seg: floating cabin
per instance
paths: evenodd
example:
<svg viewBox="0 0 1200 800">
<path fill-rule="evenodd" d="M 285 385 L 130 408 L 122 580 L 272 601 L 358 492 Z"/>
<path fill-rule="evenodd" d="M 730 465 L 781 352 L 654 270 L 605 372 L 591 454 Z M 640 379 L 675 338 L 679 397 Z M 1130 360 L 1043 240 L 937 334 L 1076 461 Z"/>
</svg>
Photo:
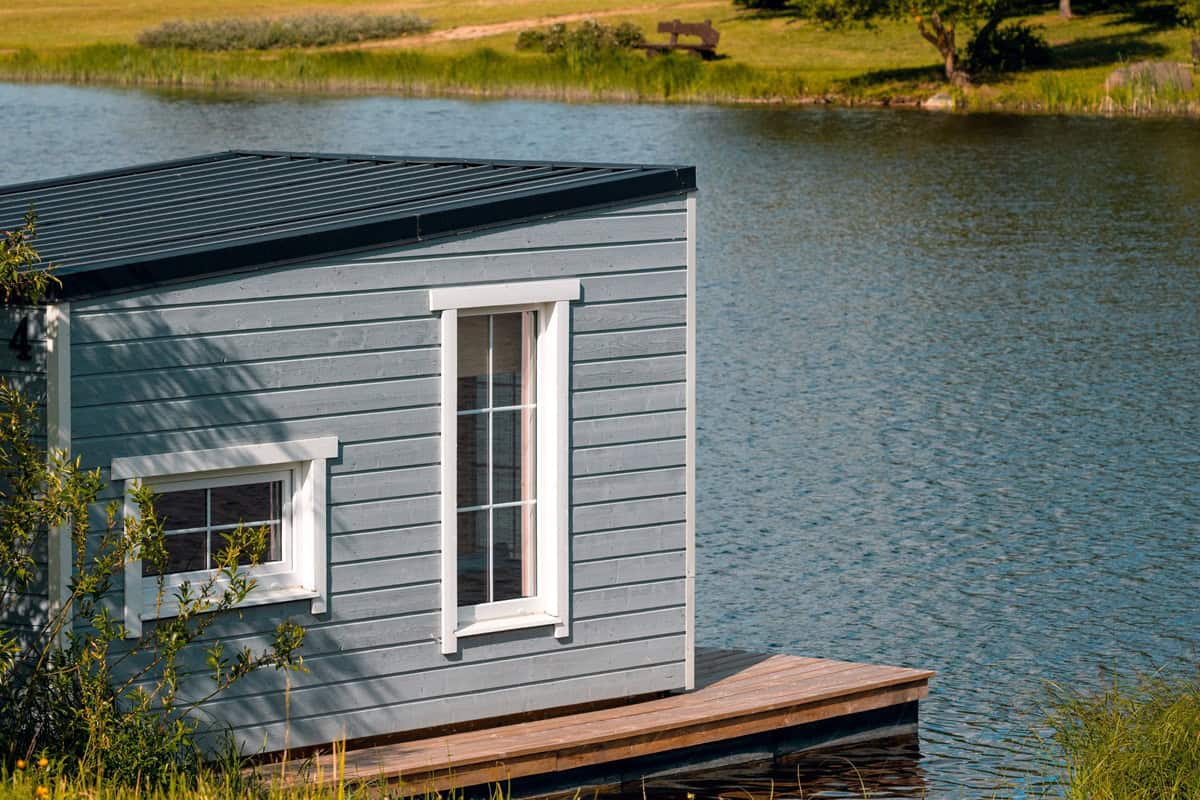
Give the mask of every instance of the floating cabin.
<svg viewBox="0 0 1200 800">
<path fill-rule="evenodd" d="M 31 206 L 39 217 L 37 247 L 63 284 L 47 306 L 6 309 L 12 331 L 3 374 L 46 398 L 47 442 L 102 470 L 110 499 L 125 497 L 139 483 L 154 488 L 167 533 L 166 602 L 155 604 L 158 577 L 148 563 L 130 563 L 107 600 L 133 643 L 173 609 L 172 589 L 207 577 L 222 533 L 241 523 L 268 527 L 268 548 L 245 604 L 208 631 L 230 649 L 265 647 L 277 622 L 290 618 L 305 627 L 304 674 L 254 673 L 203 705 L 202 715 L 256 754 L 348 741 L 350 774 L 416 780 L 415 789 L 554 773 L 575 781 L 583 768 L 629 769 L 641 759 L 703 744 L 733 753 L 734 743 L 818 724 L 820 741 L 913 725 L 930 672 L 725 651 L 697 653 L 694 609 L 696 181 L 694 168 L 247 152 L 225 153 L 0 188 L 0 229 L 14 229 Z M 71 570 L 63 531 L 51 532 L 42 582 L 21 624 L 34 627 L 66 594 Z M 202 650 L 183 657 L 196 673 L 181 688 L 183 698 L 208 694 Z"/>
</svg>

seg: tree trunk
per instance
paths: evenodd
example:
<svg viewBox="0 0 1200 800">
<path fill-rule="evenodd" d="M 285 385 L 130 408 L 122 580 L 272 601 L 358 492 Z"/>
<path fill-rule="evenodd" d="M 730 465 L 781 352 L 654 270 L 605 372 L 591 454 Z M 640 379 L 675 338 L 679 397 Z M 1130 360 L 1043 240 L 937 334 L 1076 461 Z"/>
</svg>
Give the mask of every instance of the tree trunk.
<svg viewBox="0 0 1200 800">
<path fill-rule="evenodd" d="M 1191 39 L 1191 50 L 1193 67 L 1194 71 L 1200 72 L 1200 33 L 1195 33 Z"/>
<path fill-rule="evenodd" d="M 952 85 L 961 87 L 970 83 L 970 76 L 958 67 L 955 39 L 955 28 L 953 24 L 948 25 L 944 24 L 937 13 L 932 13 L 928 20 L 928 28 L 924 18 L 917 15 L 916 20 L 919 32 L 926 40 L 936 48 L 943 59 L 946 78 Z"/>
<path fill-rule="evenodd" d="M 1073 16 L 1071 6 L 1071 0 L 1059 0 L 1059 16 L 1065 19 L 1071 19 Z"/>
</svg>

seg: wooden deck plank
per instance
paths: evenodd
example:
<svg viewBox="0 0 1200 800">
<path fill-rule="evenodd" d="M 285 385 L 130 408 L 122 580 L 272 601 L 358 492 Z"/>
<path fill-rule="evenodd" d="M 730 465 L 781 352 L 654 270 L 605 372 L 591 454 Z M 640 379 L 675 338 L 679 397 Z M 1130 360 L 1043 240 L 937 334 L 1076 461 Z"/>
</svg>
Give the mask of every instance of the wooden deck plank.
<svg viewBox="0 0 1200 800">
<path fill-rule="evenodd" d="M 409 765 L 429 769 L 449 761 L 461 765 L 484 759 L 518 759 L 551 748 L 598 747 L 612 740 L 630 736 L 657 735 L 687 726 L 710 725 L 746 716 L 749 710 L 760 713 L 773 712 L 796 703 L 795 689 L 787 684 L 771 687 L 756 687 L 753 706 L 748 709 L 744 696 L 725 694 L 718 698 L 707 697 L 702 704 L 664 706 L 664 701 L 654 701 L 627 708 L 638 713 L 612 719 L 605 725 L 588 713 L 559 720 L 556 728 L 534 732 L 529 725 L 516 736 L 510 730 L 483 731 L 421 742 L 404 743 L 383 748 L 391 752 L 375 752 L 372 763 L 400 759 Z M 814 680 L 805 697 L 806 702 L 813 703 L 855 692 L 871 691 L 922 677 L 909 675 L 908 671 L 833 662 L 836 673 L 825 673 Z M 348 754 L 347 766 L 354 763 Z M 640 706 L 658 706 L 649 709 Z"/>
<path fill-rule="evenodd" d="M 396 756 L 419 758 L 428 751 L 437 759 L 446 759 L 446 747 L 453 747 L 453 756 L 456 761 L 475 757 L 481 748 L 494 757 L 513 758 L 523 753 L 506 747 L 520 746 L 524 741 L 535 737 L 540 746 L 579 741 L 580 732 L 576 728 L 587 729 L 605 723 L 615 724 L 635 720 L 651 713 L 668 722 L 678 711 L 697 707 L 695 694 L 682 694 L 631 705 L 563 718 L 553 718 L 527 723 L 523 727 L 521 739 L 515 739 L 494 729 L 487 729 L 456 735 L 452 743 L 438 738 L 421 742 L 406 742 L 388 746 Z M 774 671 L 768 675 L 761 675 L 740 682 L 735 686 L 724 684 L 714 685 L 704 690 L 704 705 L 714 704 L 729 696 L 743 696 L 746 691 L 756 691 L 763 680 L 789 680 L 801 677 L 814 677 L 813 672 L 845 671 L 863 667 L 849 662 L 815 660 L 812 664 L 805 663 L 797 666 L 783 659 L 774 662 Z M 734 706 L 735 713 L 745 704 Z"/>
<path fill-rule="evenodd" d="M 660 713 L 646 712 L 602 726 L 590 718 L 574 720 L 569 725 L 554 731 L 554 735 L 531 736 L 527 729 L 517 738 L 509 730 L 486 732 L 482 735 L 453 737 L 389 747 L 390 753 L 376 753 L 370 760 L 377 764 L 399 757 L 411 767 L 418 765 L 426 769 L 451 761 L 461 765 L 483 759 L 518 759 L 549 748 L 596 747 L 610 740 L 628 736 L 655 735 L 683 727 L 716 723 L 745 716 L 748 710 L 744 701 L 740 703 L 721 703 L 705 702 L 702 706 L 662 709 Z M 889 675 L 887 670 L 870 672 L 850 669 L 837 674 L 845 676 L 839 680 L 826 679 L 804 699 L 810 704 L 855 691 L 862 692 L 894 685 L 896 679 L 904 676 Z M 785 686 L 765 693 L 760 690 L 756 695 L 754 709 L 758 713 L 772 712 L 795 704 L 795 692 Z M 347 766 L 355 762 L 348 755 Z M 649 719 L 644 719 L 646 713 L 654 715 Z"/>
<path fill-rule="evenodd" d="M 455 786 L 477 785 L 645 756 L 915 701 L 927 695 L 931 671 L 782 655 L 769 656 L 733 650 L 710 650 L 697 653 L 697 690 L 632 704 L 423 739 L 369 747 L 345 753 L 343 763 L 348 780 L 400 780 L 407 791 L 443 790 Z M 313 764 L 294 763 L 281 768 L 286 782 L 312 780 Z M 333 760 L 322 755 L 321 775 L 331 779 Z"/>
</svg>

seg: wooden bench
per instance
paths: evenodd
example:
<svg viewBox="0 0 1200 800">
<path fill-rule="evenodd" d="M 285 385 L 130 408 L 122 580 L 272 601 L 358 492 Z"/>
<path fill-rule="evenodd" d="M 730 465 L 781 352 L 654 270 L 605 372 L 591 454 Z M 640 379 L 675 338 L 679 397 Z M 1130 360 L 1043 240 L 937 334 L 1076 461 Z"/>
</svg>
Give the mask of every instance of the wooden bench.
<svg viewBox="0 0 1200 800">
<path fill-rule="evenodd" d="M 720 36 L 719 32 L 711 26 L 711 20 L 706 20 L 702 23 L 686 23 L 676 20 L 658 22 L 657 32 L 671 35 L 667 43 L 645 43 L 638 45 L 650 55 L 662 54 L 675 50 L 688 52 L 698 55 L 706 60 L 710 60 L 716 57 L 716 49 Z M 701 44 L 680 43 L 678 39 L 681 35 L 699 37 Z"/>
</svg>

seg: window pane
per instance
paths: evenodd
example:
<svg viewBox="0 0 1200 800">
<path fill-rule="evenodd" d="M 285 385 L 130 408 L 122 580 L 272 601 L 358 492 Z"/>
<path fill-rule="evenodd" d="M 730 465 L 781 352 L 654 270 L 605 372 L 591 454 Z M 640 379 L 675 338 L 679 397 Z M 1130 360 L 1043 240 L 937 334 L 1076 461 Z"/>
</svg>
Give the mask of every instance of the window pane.
<svg viewBox="0 0 1200 800">
<path fill-rule="evenodd" d="M 493 529 L 494 601 L 500 601 L 530 596 L 536 593 L 534 570 L 536 565 L 534 534 L 534 506 L 529 505 L 494 509 Z"/>
<path fill-rule="evenodd" d="M 498 504 L 521 500 L 523 495 L 532 492 L 532 487 L 523 486 L 523 481 L 528 482 L 532 477 L 532 473 L 527 474 L 522 470 L 523 448 L 523 420 L 527 415 L 519 410 L 493 412 L 492 417 L 493 432 L 492 449 L 492 473 L 493 487 L 492 502 Z"/>
<path fill-rule="evenodd" d="M 457 503 L 459 507 L 471 507 L 487 504 L 487 429 L 489 414 L 483 413 L 459 416 L 457 422 Z"/>
<path fill-rule="evenodd" d="M 488 602 L 488 565 L 487 561 L 488 523 L 488 510 L 481 511 L 458 513 L 457 517 L 458 539 L 457 558 L 458 584 L 458 604 L 463 607 Z"/>
<path fill-rule="evenodd" d="M 154 504 L 155 512 L 163 522 L 165 530 L 176 530 L 190 528 L 203 528 L 207 526 L 206 509 L 206 489 L 201 489 L 182 491 L 164 492 L 158 495 Z"/>
<path fill-rule="evenodd" d="M 169 535 L 164 539 L 167 552 L 166 574 L 206 569 L 207 534 L 203 532 Z M 143 560 L 143 576 L 158 575 L 158 570 L 147 560 Z"/>
<path fill-rule="evenodd" d="M 533 392 L 533 345 L 535 337 L 535 311 L 493 315 L 493 408 L 535 403 Z"/>
<path fill-rule="evenodd" d="M 211 488 L 211 505 L 212 525 L 220 525 L 281 519 L 282 499 L 282 481 L 269 481 Z"/>
<path fill-rule="evenodd" d="M 282 561 L 281 542 L 281 530 L 279 522 L 264 526 L 253 526 L 252 530 L 256 530 L 266 527 L 266 533 L 264 548 L 257 561 L 258 565 Z M 220 552 L 227 549 L 229 545 L 227 538 L 233 532 L 227 530 L 223 531 L 213 531 L 211 539 L 211 567 L 216 568 Z M 239 565 L 244 566 L 251 564 L 251 559 L 248 553 L 239 557 L 238 561 Z"/>
<path fill-rule="evenodd" d="M 470 316 L 458 318 L 458 345 L 457 362 L 458 382 L 457 387 L 458 411 L 479 409 L 487 407 L 488 392 L 487 388 L 488 366 L 488 316 Z"/>
</svg>

